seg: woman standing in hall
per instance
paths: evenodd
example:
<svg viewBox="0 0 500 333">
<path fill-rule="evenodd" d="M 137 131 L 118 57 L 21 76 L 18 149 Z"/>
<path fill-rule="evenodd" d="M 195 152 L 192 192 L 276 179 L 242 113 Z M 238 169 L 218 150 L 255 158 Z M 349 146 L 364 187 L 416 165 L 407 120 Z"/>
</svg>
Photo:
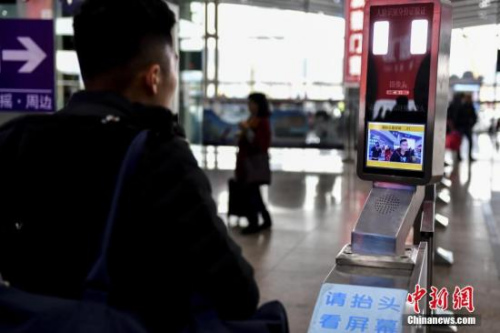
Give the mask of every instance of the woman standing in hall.
<svg viewBox="0 0 500 333">
<path fill-rule="evenodd" d="M 272 224 L 271 217 L 264 202 L 260 191 L 260 187 L 265 184 L 269 185 L 271 182 L 271 173 L 269 163 L 269 156 L 268 152 L 271 142 L 270 107 L 267 97 L 261 93 L 251 93 L 248 98 L 248 104 L 250 115 L 248 119 L 240 124 L 241 131 L 238 142 L 239 151 L 237 155 L 236 172 L 236 179 L 245 189 L 245 196 L 249 203 L 247 213 L 247 218 L 250 225 L 242 230 L 242 234 L 251 234 L 271 228 Z M 259 215 L 261 215 L 263 220 L 263 224 L 259 226 Z"/>
</svg>

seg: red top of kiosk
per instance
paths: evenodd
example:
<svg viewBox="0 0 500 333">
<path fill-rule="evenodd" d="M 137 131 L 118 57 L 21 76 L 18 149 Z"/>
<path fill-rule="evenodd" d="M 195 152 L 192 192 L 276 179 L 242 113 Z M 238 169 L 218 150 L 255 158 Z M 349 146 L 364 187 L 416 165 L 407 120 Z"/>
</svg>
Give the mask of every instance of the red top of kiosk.
<svg viewBox="0 0 500 333">
<path fill-rule="evenodd" d="M 362 179 L 395 182 L 409 184 L 426 184 L 441 171 L 436 167 L 444 158 L 444 148 L 440 145 L 444 140 L 444 120 L 446 116 L 448 85 L 443 82 L 447 79 L 451 23 L 451 3 L 445 0 L 414 0 L 410 1 L 371 0 L 365 6 L 361 81 L 360 98 L 360 142 L 365 149 L 360 149 L 358 173 Z"/>
</svg>

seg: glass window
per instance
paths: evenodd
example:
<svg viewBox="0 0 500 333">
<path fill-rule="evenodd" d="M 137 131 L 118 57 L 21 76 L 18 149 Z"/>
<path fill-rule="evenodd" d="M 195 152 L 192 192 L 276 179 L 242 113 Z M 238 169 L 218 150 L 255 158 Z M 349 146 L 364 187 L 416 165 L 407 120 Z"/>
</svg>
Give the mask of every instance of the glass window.
<svg viewBox="0 0 500 333">
<path fill-rule="evenodd" d="M 343 79 L 344 36 L 345 19 L 326 15 L 231 4 L 219 4 L 219 81 L 219 95 L 231 98 L 237 98 L 248 95 L 249 89 L 262 90 L 272 98 L 279 99 L 293 99 L 313 95 L 320 95 L 310 89 L 316 84 L 328 86 L 321 95 L 327 95 L 331 98 L 339 95 L 332 92 L 334 87 L 340 85 Z"/>
<path fill-rule="evenodd" d="M 450 75 L 455 75 L 461 78 L 465 72 L 472 72 L 475 79 L 481 77 L 483 84 L 492 85 L 495 83 L 496 75 L 496 64 L 497 52 L 500 41 L 500 36 L 498 33 L 500 30 L 500 25 L 486 25 L 482 26 L 471 27 L 460 29 L 453 29 L 452 33 L 450 59 Z"/>
</svg>

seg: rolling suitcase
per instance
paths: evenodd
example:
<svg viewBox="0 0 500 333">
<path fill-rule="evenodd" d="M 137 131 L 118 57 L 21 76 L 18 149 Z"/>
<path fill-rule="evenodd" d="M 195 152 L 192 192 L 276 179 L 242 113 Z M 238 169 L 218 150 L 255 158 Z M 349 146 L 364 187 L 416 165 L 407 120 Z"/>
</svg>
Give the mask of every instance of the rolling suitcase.
<svg viewBox="0 0 500 333">
<path fill-rule="evenodd" d="M 230 179 L 228 182 L 229 193 L 228 206 L 228 222 L 230 217 L 230 216 L 234 216 L 238 217 L 238 226 L 239 224 L 239 217 L 246 217 L 248 212 L 248 204 L 247 195 L 245 189 L 245 184 L 238 182 L 234 179 Z"/>
</svg>

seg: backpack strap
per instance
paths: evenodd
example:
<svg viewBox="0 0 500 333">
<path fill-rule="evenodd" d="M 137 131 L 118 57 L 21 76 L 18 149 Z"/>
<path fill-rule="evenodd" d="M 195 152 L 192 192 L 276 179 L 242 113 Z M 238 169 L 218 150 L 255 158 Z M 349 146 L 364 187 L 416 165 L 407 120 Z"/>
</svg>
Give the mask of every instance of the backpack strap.
<svg viewBox="0 0 500 333">
<path fill-rule="evenodd" d="M 108 295 L 110 288 L 110 279 L 108 269 L 108 255 L 112 232 L 117 221 L 121 202 L 124 195 L 127 183 L 136 172 L 139 161 L 144 151 L 149 132 L 148 130 L 143 130 L 134 138 L 127 151 L 121 166 L 114 192 L 101 245 L 100 253 L 97 260 L 91 269 L 89 275 L 87 276 L 83 298 L 105 303 L 107 302 Z"/>
</svg>

